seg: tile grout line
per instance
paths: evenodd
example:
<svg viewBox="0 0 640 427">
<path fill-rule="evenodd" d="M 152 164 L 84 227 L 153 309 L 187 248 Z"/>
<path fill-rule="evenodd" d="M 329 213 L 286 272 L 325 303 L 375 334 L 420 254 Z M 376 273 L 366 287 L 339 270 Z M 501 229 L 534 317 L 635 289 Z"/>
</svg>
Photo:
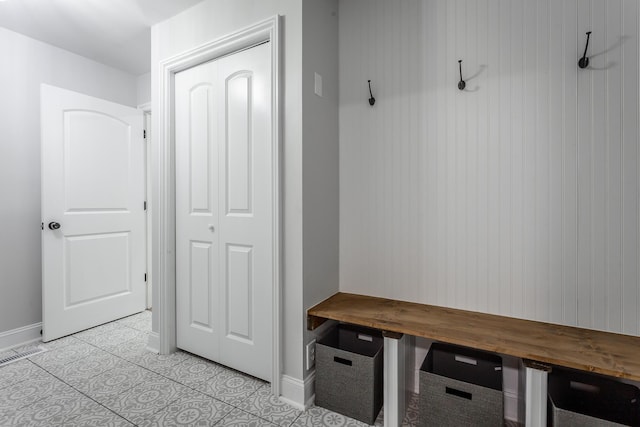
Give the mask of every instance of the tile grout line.
<svg viewBox="0 0 640 427">
<path fill-rule="evenodd" d="M 97 405 L 101 406 L 119 417 L 132 424 L 129 420 L 124 417 L 93 398 L 82 391 L 78 389 L 73 385 L 60 378 L 53 373 L 47 370 L 47 369 L 32 362 L 37 366 L 42 369 L 58 381 L 66 385 L 71 388 L 78 393 L 97 404 Z M 48 396 L 42 399 L 37 402 L 54 397 L 52 396 Z M 102 374 L 99 374 L 88 377 L 91 378 Z M 71 362 L 70 364 L 75 362 Z"/>
</svg>

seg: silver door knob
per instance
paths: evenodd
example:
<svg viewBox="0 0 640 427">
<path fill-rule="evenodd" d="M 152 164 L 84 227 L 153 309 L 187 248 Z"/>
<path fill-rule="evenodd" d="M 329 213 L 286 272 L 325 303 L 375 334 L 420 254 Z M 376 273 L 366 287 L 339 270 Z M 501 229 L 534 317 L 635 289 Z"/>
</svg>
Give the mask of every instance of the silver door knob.
<svg viewBox="0 0 640 427">
<path fill-rule="evenodd" d="M 55 222 L 51 222 L 48 224 L 48 228 L 52 230 L 56 230 L 60 228 L 62 226 L 59 223 Z"/>
<path fill-rule="evenodd" d="M 215 230 L 215 228 L 213 224 L 209 224 L 208 227 L 208 229 L 212 232 L 216 231 Z"/>
</svg>

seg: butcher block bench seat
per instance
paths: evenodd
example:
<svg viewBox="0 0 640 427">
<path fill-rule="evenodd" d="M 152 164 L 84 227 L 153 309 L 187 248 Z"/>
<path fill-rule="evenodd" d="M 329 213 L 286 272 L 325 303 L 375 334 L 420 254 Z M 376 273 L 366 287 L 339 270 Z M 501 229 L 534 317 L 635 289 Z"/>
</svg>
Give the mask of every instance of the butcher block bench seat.
<svg viewBox="0 0 640 427">
<path fill-rule="evenodd" d="M 542 364 L 557 365 L 631 380 L 640 381 L 640 337 L 612 333 L 462 310 L 355 294 L 338 293 L 308 310 L 308 329 L 313 330 L 328 319 L 379 329 L 387 336 L 396 337 L 405 334 L 512 356 Z"/>
</svg>

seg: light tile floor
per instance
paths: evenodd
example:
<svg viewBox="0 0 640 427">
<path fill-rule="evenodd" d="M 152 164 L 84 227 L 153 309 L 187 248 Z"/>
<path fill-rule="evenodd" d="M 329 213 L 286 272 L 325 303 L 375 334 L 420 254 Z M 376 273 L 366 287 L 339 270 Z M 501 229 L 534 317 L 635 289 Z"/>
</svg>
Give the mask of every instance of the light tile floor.
<svg viewBox="0 0 640 427">
<path fill-rule="evenodd" d="M 146 350 L 147 336 L 151 329 L 151 312 L 145 312 L 44 344 L 40 343 L 29 346 L 41 345 L 49 351 L 0 367 L 0 426 L 86 427 L 91 426 L 252 426 L 312 427 L 327 426 L 361 427 L 366 425 L 317 406 L 301 412 L 281 402 L 270 394 L 270 384 L 185 352 L 179 352 L 166 356 L 158 355 Z M 404 426 L 414 426 L 417 420 L 417 401 L 414 397 L 410 402 Z M 382 415 L 376 421 L 376 425 L 383 425 Z M 26 348 L 19 348 L 7 353 L 20 352 Z"/>
</svg>

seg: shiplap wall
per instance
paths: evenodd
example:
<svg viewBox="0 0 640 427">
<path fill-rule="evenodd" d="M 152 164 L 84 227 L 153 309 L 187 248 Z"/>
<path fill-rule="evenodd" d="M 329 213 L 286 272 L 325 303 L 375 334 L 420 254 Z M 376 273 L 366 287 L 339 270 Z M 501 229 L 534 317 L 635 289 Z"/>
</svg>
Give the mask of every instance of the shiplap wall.
<svg viewBox="0 0 640 427">
<path fill-rule="evenodd" d="M 340 151 L 340 290 L 633 334 L 640 334 L 640 254 L 639 41 L 639 0 L 341 0 L 339 9 Z M 593 31 L 589 47 L 590 69 L 582 70 L 576 67 L 589 30 Z M 462 59 L 467 90 L 458 91 L 458 59 Z M 369 78 L 377 101 L 373 108 L 367 103 Z"/>
</svg>

